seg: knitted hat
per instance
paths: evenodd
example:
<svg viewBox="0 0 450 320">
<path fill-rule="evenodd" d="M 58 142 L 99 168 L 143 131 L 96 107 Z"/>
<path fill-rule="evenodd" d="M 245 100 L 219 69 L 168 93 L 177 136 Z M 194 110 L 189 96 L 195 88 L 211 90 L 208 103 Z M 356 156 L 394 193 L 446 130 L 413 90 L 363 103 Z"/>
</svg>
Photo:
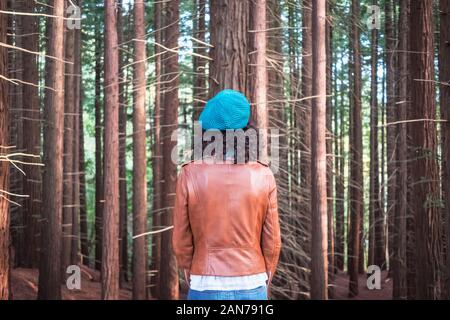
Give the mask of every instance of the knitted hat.
<svg viewBox="0 0 450 320">
<path fill-rule="evenodd" d="M 228 89 L 221 91 L 207 102 L 205 107 L 200 116 L 199 120 L 202 124 L 202 128 L 206 130 L 213 129 L 219 130 L 236 129 L 241 129 L 248 125 L 250 114 L 250 104 L 245 95 L 235 90 Z"/>
</svg>

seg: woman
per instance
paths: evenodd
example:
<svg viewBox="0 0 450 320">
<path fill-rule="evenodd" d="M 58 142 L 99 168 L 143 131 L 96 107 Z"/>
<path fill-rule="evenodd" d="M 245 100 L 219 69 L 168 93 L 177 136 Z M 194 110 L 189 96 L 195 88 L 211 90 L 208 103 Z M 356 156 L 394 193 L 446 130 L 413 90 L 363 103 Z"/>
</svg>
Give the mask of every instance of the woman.
<svg viewBox="0 0 450 320">
<path fill-rule="evenodd" d="M 178 179 L 174 212 L 173 246 L 179 267 L 183 270 L 189 285 L 188 300 L 267 300 L 269 287 L 277 265 L 281 246 L 277 199 L 277 189 L 274 177 L 267 164 L 252 158 L 251 150 L 255 140 L 246 139 L 243 159 L 238 156 L 240 144 L 235 142 L 229 151 L 224 137 L 223 142 L 223 154 L 214 154 L 206 162 L 206 157 L 183 165 Z M 237 130 L 250 134 L 250 104 L 243 94 L 233 90 L 224 90 L 208 101 L 200 117 L 203 130 L 219 130 L 226 136 Z"/>
</svg>

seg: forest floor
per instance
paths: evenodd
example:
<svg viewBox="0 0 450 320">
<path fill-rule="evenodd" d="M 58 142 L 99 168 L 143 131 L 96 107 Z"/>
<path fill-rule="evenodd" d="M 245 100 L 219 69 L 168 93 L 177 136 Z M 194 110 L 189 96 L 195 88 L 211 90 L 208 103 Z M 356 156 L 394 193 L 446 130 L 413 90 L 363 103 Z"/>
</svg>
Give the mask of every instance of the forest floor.
<svg viewBox="0 0 450 320">
<path fill-rule="evenodd" d="M 367 287 L 367 277 L 364 273 L 359 275 L 359 292 L 358 296 L 351 298 L 348 297 L 348 276 L 345 272 L 341 272 L 337 274 L 334 282 L 335 290 L 333 299 L 338 300 L 392 300 L 392 279 L 388 278 L 388 271 L 382 271 L 381 280 L 381 290 L 369 290 Z"/>
<path fill-rule="evenodd" d="M 337 274 L 334 282 L 335 290 L 333 299 L 338 300 L 390 300 L 392 296 L 392 280 L 387 277 L 387 271 L 382 271 L 381 290 L 368 290 L 366 283 L 366 275 L 359 275 L 359 296 L 352 298 L 348 298 L 348 278 L 347 274 L 342 272 Z M 69 290 L 65 285 L 61 285 L 62 291 L 62 299 L 67 300 L 97 300 L 101 298 L 101 293 L 100 272 L 83 266 L 82 265 L 81 270 L 82 277 L 81 280 L 81 290 Z M 37 298 L 38 282 L 38 269 L 14 268 L 11 273 L 11 278 L 13 299 L 18 300 L 33 300 Z M 120 290 L 120 300 L 131 300 L 131 287 L 128 286 Z M 184 298 L 185 294 L 179 297 Z"/>
<path fill-rule="evenodd" d="M 101 298 L 101 293 L 100 272 L 83 266 L 81 268 L 81 290 L 69 290 L 65 285 L 61 285 L 62 297 L 63 300 L 97 300 Z M 15 268 L 11 270 L 12 295 L 14 300 L 34 300 L 37 298 L 38 284 L 38 270 L 36 269 Z M 129 288 L 124 288 L 120 290 L 120 300 L 127 300 L 131 299 L 131 287 Z"/>
</svg>

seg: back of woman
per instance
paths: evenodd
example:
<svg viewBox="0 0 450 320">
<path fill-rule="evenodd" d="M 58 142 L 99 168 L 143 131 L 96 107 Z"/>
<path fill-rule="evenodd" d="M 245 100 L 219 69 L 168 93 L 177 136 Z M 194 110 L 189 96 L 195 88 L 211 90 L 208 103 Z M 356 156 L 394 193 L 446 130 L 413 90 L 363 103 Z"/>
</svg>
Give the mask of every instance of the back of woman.
<svg viewBox="0 0 450 320">
<path fill-rule="evenodd" d="M 273 174 L 267 164 L 259 161 L 247 161 L 240 163 L 225 157 L 225 162 L 213 156 L 213 159 L 193 161 L 183 165 L 178 179 L 174 215 L 173 245 L 179 268 L 183 269 L 190 286 L 188 299 L 267 299 L 267 290 L 277 265 L 281 245 L 277 201 L 277 188 Z"/>
</svg>

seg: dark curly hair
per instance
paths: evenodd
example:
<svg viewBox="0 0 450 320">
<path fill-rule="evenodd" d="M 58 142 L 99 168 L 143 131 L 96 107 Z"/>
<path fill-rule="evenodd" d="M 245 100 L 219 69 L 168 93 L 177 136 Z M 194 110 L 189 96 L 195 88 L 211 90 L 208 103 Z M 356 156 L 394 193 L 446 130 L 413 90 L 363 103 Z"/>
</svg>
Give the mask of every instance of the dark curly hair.
<svg viewBox="0 0 450 320">
<path fill-rule="evenodd" d="M 232 160 L 236 164 L 248 163 L 250 161 L 257 161 L 260 156 L 259 151 L 260 147 L 259 130 L 251 119 L 245 128 L 234 130 L 220 130 L 221 135 L 223 138 L 223 145 L 222 149 L 223 153 L 223 159 Z M 218 130 L 215 131 L 211 130 L 202 130 L 202 158 L 205 157 L 205 150 L 212 147 L 210 155 L 216 155 L 215 145 L 216 135 L 218 134 Z M 238 137 L 244 138 L 244 146 L 239 142 Z M 204 140 L 205 135 L 211 135 L 211 139 Z"/>
</svg>

